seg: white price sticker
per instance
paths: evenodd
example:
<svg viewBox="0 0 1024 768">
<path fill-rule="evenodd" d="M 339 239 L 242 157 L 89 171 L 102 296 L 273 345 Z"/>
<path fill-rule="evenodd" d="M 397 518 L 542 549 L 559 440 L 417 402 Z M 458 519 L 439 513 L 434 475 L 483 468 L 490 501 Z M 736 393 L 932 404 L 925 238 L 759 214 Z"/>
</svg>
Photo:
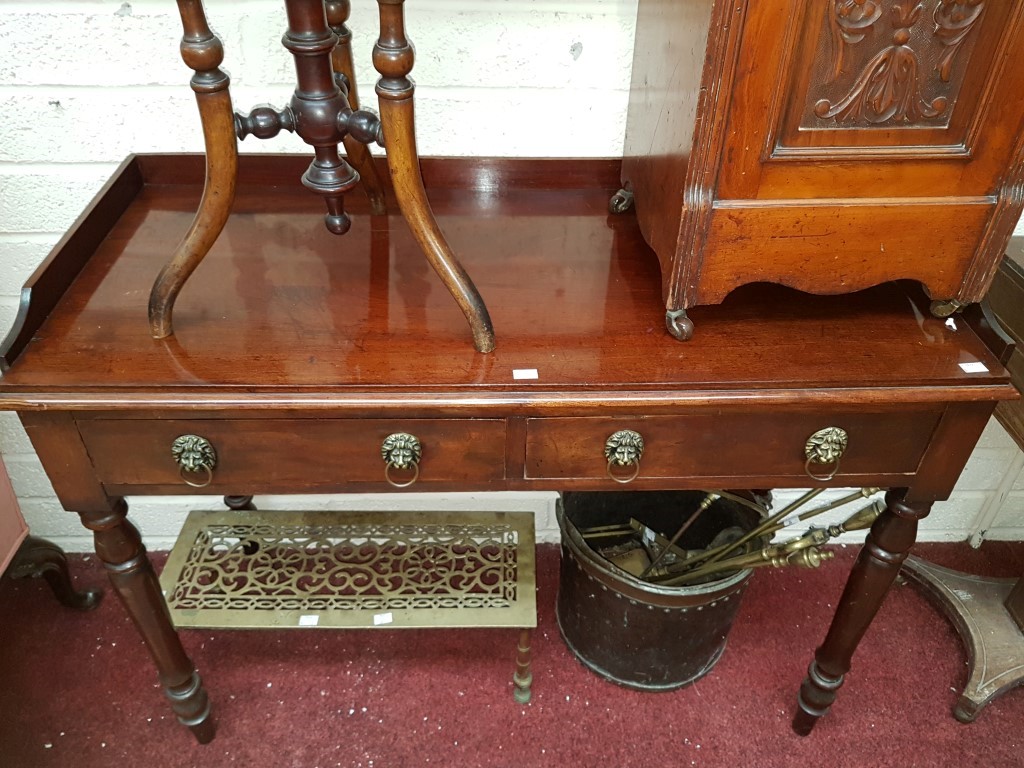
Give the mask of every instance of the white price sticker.
<svg viewBox="0 0 1024 768">
<path fill-rule="evenodd" d="M 303 615 L 299 617 L 298 624 L 300 626 L 313 627 L 318 625 L 319 621 L 319 615 Z"/>
<path fill-rule="evenodd" d="M 537 369 L 513 369 L 513 380 L 535 380 L 539 379 L 539 373 Z"/>
<path fill-rule="evenodd" d="M 985 373 L 989 370 L 985 364 L 980 362 L 972 362 L 968 363 L 960 363 L 959 366 L 965 373 Z"/>
<path fill-rule="evenodd" d="M 393 623 L 393 615 L 390 611 L 386 613 L 375 614 L 373 617 L 373 622 L 374 626 L 379 626 Z"/>
</svg>

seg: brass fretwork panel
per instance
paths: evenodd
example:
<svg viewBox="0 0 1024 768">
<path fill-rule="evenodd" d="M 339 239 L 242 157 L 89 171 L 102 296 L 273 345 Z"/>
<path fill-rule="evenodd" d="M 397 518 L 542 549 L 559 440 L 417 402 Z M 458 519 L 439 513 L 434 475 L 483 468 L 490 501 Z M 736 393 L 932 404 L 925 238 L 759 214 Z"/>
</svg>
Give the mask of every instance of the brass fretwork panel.
<svg viewBox="0 0 1024 768">
<path fill-rule="evenodd" d="M 346 513 L 342 512 L 197 511 L 191 512 L 160 579 L 175 625 L 195 627 L 274 628 L 299 627 L 536 627 L 534 522 L 532 513 L 512 512 L 483 513 L 413 512 Z"/>
</svg>

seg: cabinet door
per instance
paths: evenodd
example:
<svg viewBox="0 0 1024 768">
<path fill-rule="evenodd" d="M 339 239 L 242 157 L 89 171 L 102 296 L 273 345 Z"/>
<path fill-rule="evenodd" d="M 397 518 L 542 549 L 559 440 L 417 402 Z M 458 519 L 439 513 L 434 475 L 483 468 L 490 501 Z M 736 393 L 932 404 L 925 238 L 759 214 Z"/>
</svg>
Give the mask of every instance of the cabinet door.
<svg viewBox="0 0 1024 768">
<path fill-rule="evenodd" d="M 1024 71 L 1019 58 L 1024 39 L 1024 0 L 750 0 L 742 39 L 719 197 L 729 199 L 985 197 L 995 195 L 1018 146 L 1024 117 Z"/>
<path fill-rule="evenodd" d="M 0 574 L 3 573 L 17 549 L 27 534 L 27 528 L 21 516 L 18 506 L 16 497 L 10 483 L 4 464 L 0 460 Z"/>
<path fill-rule="evenodd" d="M 748 0 L 737 56 L 719 179 L 697 279 L 681 285 L 690 304 L 715 303 L 744 282 L 771 281 L 814 293 L 846 293 L 903 277 L 920 281 L 933 298 L 968 303 L 981 299 L 990 284 L 1024 201 L 1024 69 L 1018 61 L 1024 38 L 1024 0 Z"/>
</svg>

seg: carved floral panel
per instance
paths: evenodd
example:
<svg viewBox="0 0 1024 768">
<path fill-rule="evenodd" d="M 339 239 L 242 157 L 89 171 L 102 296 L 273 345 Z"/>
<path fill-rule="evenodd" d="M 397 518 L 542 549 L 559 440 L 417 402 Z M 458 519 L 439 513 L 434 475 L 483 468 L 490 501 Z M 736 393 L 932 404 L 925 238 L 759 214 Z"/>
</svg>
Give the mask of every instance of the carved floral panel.
<svg viewBox="0 0 1024 768">
<path fill-rule="evenodd" d="M 997 0 L 826 0 L 822 32 L 817 38 L 808 93 L 800 128 L 858 128 L 943 127 L 948 126 L 965 81 L 987 7 Z"/>
</svg>

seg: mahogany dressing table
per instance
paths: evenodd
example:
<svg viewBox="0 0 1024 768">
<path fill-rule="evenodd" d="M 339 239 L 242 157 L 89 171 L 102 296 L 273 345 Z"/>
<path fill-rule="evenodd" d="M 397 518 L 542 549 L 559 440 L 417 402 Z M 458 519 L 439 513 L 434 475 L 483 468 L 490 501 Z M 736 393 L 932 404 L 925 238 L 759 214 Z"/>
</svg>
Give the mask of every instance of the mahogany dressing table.
<svg viewBox="0 0 1024 768">
<path fill-rule="evenodd" d="M 320 202 L 292 182 L 308 161 L 298 156 L 241 157 L 233 215 L 177 302 L 174 337 L 154 340 L 145 319 L 149 288 L 169 249 L 189 227 L 204 184 L 202 156 L 137 156 L 128 159 L 30 280 L 16 325 L 1 349 L 0 407 L 18 412 L 64 507 L 81 515 L 116 591 L 144 639 L 175 713 L 204 743 L 214 736 L 208 696 L 172 625 L 139 533 L 128 520 L 125 496 L 192 494 L 199 478 L 177 464 L 171 445 L 182 435 L 201 436 L 217 449 L 205 492 L 221 495 L 390 491 L 380 445 L 391 433 L 414 433 L 423 447 L 414 489 L 426 491 L 773 488 L 869 486 L 888 487 L 887 509 L 874 524 L 801 691 L 794 728 L 805 735 L 830 707 L 857 647 L 915 538 L 918 521 L 951 490 L 997 402 L 1016 396 L 1001 362 L 1010 348 L 978 306 L 947 322 L 929 315 L 927 297 L 914 282 L 890 283 L 848 296 L 816 297 L 766 285 L 743 286 L 720 305 L 695 308 L 702 332 L 685 345 L 664 334 L 659 268 L 632 214 L 609 216 L 607 199 L 620 185 L 618 161 L 424 160 L 422 168 L 437 218 L 486 295 L 500 343 L 491 354 L 479 354 L 465 342 L 461 312 L 423 258 L 404 218 L 372 213 L 368 201 L 354 195 L 349 207 L 354 224 L 342 242 L 314 223 Z M 605 440 L 622 428 L 641 433 L 646 445 L 633 481 L 624 487 L 609 476 Z M 807 474 L 808 436 L 832 426 L 849 435 L 840 464 Z"/>
</svg>

